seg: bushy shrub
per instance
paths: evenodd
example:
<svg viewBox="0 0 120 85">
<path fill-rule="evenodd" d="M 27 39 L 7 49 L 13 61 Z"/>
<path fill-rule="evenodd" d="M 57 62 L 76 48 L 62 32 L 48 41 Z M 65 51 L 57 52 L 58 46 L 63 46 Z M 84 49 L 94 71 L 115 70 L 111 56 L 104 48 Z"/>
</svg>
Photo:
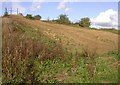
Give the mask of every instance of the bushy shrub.
<svg viewBox="0 0 120 85">
<path fill-rule="evenodd" d="M 79 22 L 79 26 L 84 27 L 90 27 L 91 23 L 89 18 L 87 16 L 86 18 L 82 18 Z"/>
<path fill-rule="evenodd" d="M 26 17 L 26 18 L 33 19 L 32 15 L 31 14 L 27 14 Z"/>
<path fill-rule="evenodd" d="M 67 15 L 63 14 L 59 15 L 59 18 L 57 20 L 58 23 L 63 24 L 70 24 L 70 21 Z"/>
<path fill-rule="evenodd" d="M 39 15 L 35 15 L 34 18 L 36 20 L 40 20 L 41 18 L 41 16 Z"/>
</svg>

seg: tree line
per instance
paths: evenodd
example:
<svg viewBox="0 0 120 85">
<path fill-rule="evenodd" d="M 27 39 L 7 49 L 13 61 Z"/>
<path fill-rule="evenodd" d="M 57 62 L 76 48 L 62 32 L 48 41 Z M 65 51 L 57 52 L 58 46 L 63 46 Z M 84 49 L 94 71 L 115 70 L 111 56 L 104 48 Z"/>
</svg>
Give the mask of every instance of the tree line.
<svg viewBox="0 0 120 85">
<path fill-rule="evenodd" d="M 80 20 L 79 21 L 79 22 L 72 23 L 69 19 L 69 17 L 67 15 L 63 14 L 59 15 L 59 16 L 57 20 L 58 23 L 63 24 L 69 24 L 67 25 L 71 24 L 78 25 L 82 27 L 89 27 L 91 24 L 90 19 L 87 17 L 83 18 Z"/>
<path fill-rule="evenodd" d="M 60 14 L 58 18 L 59 19 L 53 20 L 47 20 L 49 21 L 61 24 L 72 25 L 79 25 L 81 27 L 90 27 L 91 23 L 90 19 L 87 17 L 81 19 L 77 22 L 74 23 L 70 21 L 69 17 L 67 16 L 69 15 L 64 14 Z M 27 18 L 36 20 L 40 20 L 42 17 L 39 15 L 35 15 L 34 18 L 31 14 L 27 14 L 26 17 Z"/>
<path fill-rule="evenodd" d="M 58 18 L 59 19 L 53 20 L 47 20 L 50 21 L 61 24 L 72 25 L 79 25 L 81 27 L 90 27 L 91 23 L 89 18 L 87 17 L 83 18 L 80 20 L 79 21 L 79 22 L 72 23 L 69 19 L 68 15 L 64 14 L 60 14 Z M 32 16 L 31 14 L 27 14 L 25 17 L 29 19 L 37 20 L 41 20 L 42 17 L 39 15 Z M 8 16 L 8 13 L 6 8 L 5 11 L 4 16 Z"/>
</svg>

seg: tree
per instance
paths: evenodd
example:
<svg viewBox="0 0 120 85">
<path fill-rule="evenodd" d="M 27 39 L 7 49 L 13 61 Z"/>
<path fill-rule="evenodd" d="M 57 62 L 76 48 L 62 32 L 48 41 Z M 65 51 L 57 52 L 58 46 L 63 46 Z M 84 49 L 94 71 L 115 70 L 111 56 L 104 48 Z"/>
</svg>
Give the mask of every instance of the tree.
<svg viewBox="0 0 120 85">
<path fill-rule="evenodd" d="M 39 15 L 35 15 L 34 18 L 36 20 L 40 20 L 41 18 L 41 16 Z"/>
<path fill-rule="evenodd" d="M 84 27 L 90 27 L 91 23 L 89 18 L 87 16 L 86 18 L 82 18 L 79 22 L 79 26 Z"/>
<path fill-rule="evenodd" d="M 31 14 L 27 14 L 26 17 L 26 18 L 33 19 L 32 15 Z"/>
<path fill-rule="evenodd" d="M 70 21 L 67 15 L 63 14 L 59 15 L 59 17 L 57 21 L 58 23 L 63 24 L 70 24 Z"/>
<path fill-rule="evenodd" d="M 7 16 L 8 14 L 7 8 L 5 8 L 5 11 L 4 16 Z"/>
</svg>

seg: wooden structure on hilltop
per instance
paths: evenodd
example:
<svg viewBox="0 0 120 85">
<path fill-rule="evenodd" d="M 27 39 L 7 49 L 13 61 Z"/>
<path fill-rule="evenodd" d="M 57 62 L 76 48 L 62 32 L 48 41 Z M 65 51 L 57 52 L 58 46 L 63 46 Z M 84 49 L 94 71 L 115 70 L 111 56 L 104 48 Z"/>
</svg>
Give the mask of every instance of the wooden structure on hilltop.
<svg viewBox="0 0 120 85">
<path fill-rule="evenodd" d="M 19 13 L 19 9 L 18 8 L 16 10 L 13 10 L 11 7 L 10 9 L 5 8 L 5 12 L 6 12 L 11 15 L 13 14 L 13 12 L 16 12 L 16 13 L 14 13 L 15 14 L 18 15 L 19 14 L 21 15 L 22 13 Z M 10 13 L 9 12 L 10 12 Z"/>
</svg>

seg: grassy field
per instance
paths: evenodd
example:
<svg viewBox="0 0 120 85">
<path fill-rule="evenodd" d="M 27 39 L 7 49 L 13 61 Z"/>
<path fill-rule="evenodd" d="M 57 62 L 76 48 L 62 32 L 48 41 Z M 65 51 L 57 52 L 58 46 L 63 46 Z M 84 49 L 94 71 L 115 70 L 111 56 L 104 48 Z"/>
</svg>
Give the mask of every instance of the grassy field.
<svg viewBox="0 0 120 85">
<path fill-rule="evenodd" d="M 101 30 L 111 32 L 116 34 L 120 34 L 120 32 L 118 30 L 112 29 L 99 29 Z"/>
<path fill-rule="evenodd" d="M 119 31 L 114 28 L 100 28 L 100 29 L 89 27 L 91 28 L 85 28 L 87 29 L 96 30 L 100 30 L 113 33 L 116 34 L 120 34 L 119 32 L 117 32 Z M 77 28 L 81 28 L 86 29 L 83 27 L 78 26 L 80 25 L 76 25 L 70 24 L 68 25 L 64 24 L 67 26 L 76 27 Z M 49 21 L 44 21 L 43 19 L 43 22 L 54 24 L 57 24 L 57 22 Z"/>
<path fill-rule="evenodd" d="M 119 63 L 118 59 L 117 42 L 117 34 L 101 31 L 95 30 L 97 31 L 87 29 L 83 29 L 56 24 L 52 24 L 33 20 L 29 20 L 22 17 L 16 16 L 10 16 L 8 17 L 4 17 L 3 20 L 3 62 L 2 60 L 3 66 L 3 83 L 11 83 L 11 85 L 17 83 L 38 83 L 36 84 L 43 83 L 114 83 L 118 82 L 118 69 Z"/>
</svg>

